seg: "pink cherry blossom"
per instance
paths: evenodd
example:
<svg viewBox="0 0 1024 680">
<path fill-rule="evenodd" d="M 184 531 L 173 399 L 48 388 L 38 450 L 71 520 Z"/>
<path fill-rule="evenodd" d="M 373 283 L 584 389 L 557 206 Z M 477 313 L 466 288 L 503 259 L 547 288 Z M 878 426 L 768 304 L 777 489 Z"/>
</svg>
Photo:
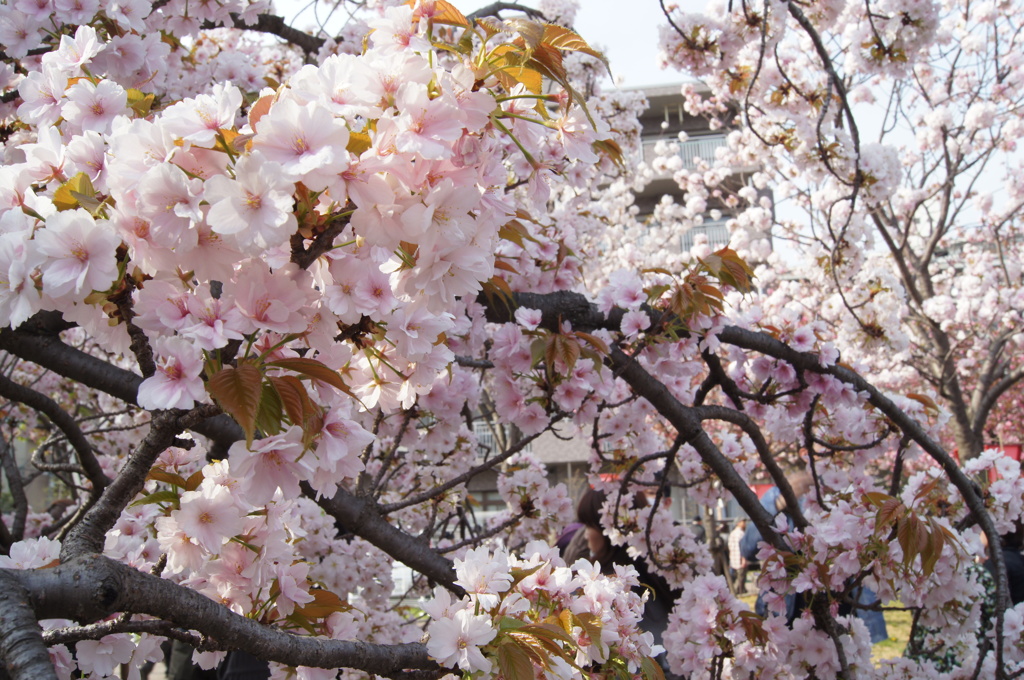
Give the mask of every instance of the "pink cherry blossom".
<svg viewBox="0 0 1024 680">
<path fill-rule="evenodd" d="M 113 249 L 121 242 L 106 222 L 94 220 L 85 210 L 77 209 L 55 214 L 47 220 L 46 228 L 39 231 L 34 238 L 38 245 L 38 251 L 48 259 L 42 265 L 44 292 L 55 297 L 70 295 L 82 297 L 94 290 L 107 290 L 118 275 Z"/>
<path fill-rule="evenodd" d="M 277 102 L 271 110 L 260 122 L 253 143 L 255 149 L 261 151 L 267 159 L 281 164 L 284 177 L 291 181 L 300 181 L 315 190 L 321 190 L 338 181 L 338 176 L 348 168 L 349 156 L 346 148 L 349 138 L 349 130 L 323 107 L 315 103 L 301 105 L 288 98 Z"/>
<path fill-rule="evenodd" d="M 432 623 L 427 644 L 428 653 L 442 665 L 450 667 L 458 667 L 467 672 L 481 671 L 489 673 L 493 664 L 480 652 L 480 647 L 490 642 L 495 636 L 497 632 L 491 625 L 489 617 L 482 615 L 474 615 L 468 610 L 459 610 L 450 618 L 443 618 Z"/>
<path fill-rule="evenodd" d="M 203 370 L 203 358 L 201 350 L 183 338 L 175 337 L 161 337 L 154 342 L 154 349 L 158 357 L 156 373 L 142 382 L 138 392 L 138 404 L 144 408 L 153 409 L 190 408 L 198 401 L 206 398 L 205 386 L 200 376 Z"/>
<path fill-rule="evenodd" d="M 127 102 L 127 92 L 119 85 L 107 79 L 95 85 L 87 81 L 80 81 L 69 88 L 66 92 L 66 100 L 61 109 L 61 115 L 77 129 L 82 131 L 109 132 L 115 117 L 123 113 Z"/>
</svg>

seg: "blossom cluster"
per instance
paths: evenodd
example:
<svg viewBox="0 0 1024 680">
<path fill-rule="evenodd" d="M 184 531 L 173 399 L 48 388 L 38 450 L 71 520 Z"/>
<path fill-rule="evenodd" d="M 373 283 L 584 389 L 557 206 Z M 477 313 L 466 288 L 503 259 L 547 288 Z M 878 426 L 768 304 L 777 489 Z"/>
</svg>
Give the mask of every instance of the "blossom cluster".
<svg viewBox="0 0 1024 680">
<path fill-rule="evenodd" d="M 455 560 L 456 584 L 467 591 L 464 598 L 455 601 L 447 590 L 436 588 L 433 599 L 422 606 L 431 619 L 427 650 L 443 666 L 460 669 L 466 673 L 520 673 L 528 669 L 545 678 L 605 677 L 622 671 L 647 677 L 650 670 L 650 657 L 659 653 L 651 634 L 639 630 L 646 595 L 640 596 L 632 589 L 638 585 L 633 567 L 617 567 L 615 578 L 603 576 L 598 566 L 583 559 L 568 567 L 553 548 L 537 540 L 526 545 L 520 558 L 502 549 L 477 548 L 466 552 L 463 558 Z"/>
</svg>

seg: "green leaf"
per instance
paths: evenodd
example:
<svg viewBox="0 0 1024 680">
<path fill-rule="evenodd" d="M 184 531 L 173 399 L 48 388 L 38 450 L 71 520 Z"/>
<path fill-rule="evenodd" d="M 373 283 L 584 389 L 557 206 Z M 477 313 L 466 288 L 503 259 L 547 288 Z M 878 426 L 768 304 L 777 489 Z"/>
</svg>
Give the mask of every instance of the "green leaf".
<svg viewBox="0 0 1024 680">
<path fill-rule="evenodd" d="M 281 398 L 271 385 L 264 383 L 261 390 L 261 395 L 255 423 L 257 429 L 268 436 L 280 433 L 282 429 L 283 407 Z"/>
<path fill-rule="evenodd" d="M 513 580 L 510 588 L 513 589 L 523 580 L 529 576 L 537 572 L 543 565 L 536 565 L 527 569 L 514 568 L 509 572 Z"/>
<path fill-rule="evenodd" d="M 260 370 L 252 364 L 243 364 L 237 367 L 226 366 L 211 377 L 207 383 L 207 390 L 225 412 L 229 414 L 239 423 L 246 435 L 247 443 L 251 444 L 255 429 L 255 424 L 260 402 L 262 377 Z"/>
<path fill-rule="evenodd" d="M 176 506 L 180 504 L 180 499 L 179 495 L 176 491 L 164 489 L 150 494 L 132 503 L 129 507 L 134 507 L 142 505 L 162 503 L 170 503 Z"/>
<path fill-rule="evenodd" d="M 531 365 L 536 366 L 544 359 L 547 349 L 548 340 L 542 337 L 534 340 L 531 344 Z"/>
<path fill-rule="evenodd" d="M 498 623 L 498 631 L 501 632 L 507 630 L 513 630 L 521 628 L 528 624 L 524 621 L 508 616 L 502 616 Z"/>
</svg>

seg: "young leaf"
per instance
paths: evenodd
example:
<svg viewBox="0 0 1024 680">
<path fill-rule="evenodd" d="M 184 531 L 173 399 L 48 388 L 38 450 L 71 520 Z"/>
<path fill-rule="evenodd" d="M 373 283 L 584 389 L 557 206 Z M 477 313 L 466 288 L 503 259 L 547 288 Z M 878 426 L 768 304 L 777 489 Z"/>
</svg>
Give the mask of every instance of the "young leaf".
<svg viewBox="0 0 1024 680">
<path fill-rule="evenodd" d="M 268 377 L 268 381 L 276 392 L 291 423 L 297 425 L 303 425 L 310 411 L 311 403 L 305 387 L 301 381 L 293 376 L 282 376 L 278 377 Z"/>
<path fill-rule="evenodd" d="M 652 657 L 644 657 L 644 658 L 641 664 L 641 670 L 644 680 L 666 680 L 663 670 L 659 664 Z"/>
<path fill-rule="evenodd" d="M 346 600 L 342 600 L 338 595 L 331 591 L 323 589 L 310 589 L 310 594 L 313 598 L 313 601 L 295 609 L 296 611 L 309 619 L 324 619 L 334 613 L 348 611 L 353 607 Z"/>
<path fill-rule="evenodd" d="M 266 435 L 272 435 L 280 433 L 282 429 L 283 406 L 279 395 L 269 384 L 263 383 L 256 419 L 256 428 Z"/>
<path fill-rule="evenodd" d="M 549 370 L 553 370 L 557 360 L 561 360 L 565 366 L 567 374 L 572 371 L 580 355 L 580 344 L 573 338 L 559 333 L 557 334 L 552 334 L 548 339 L 545 357 L 548 364 Z"/>
<path fill-rule="evenodd" d="M 575 331 L 574 335 L 586 342 L 601 354 L 607 355 L 609 351 L 608 345 L 598 337 L 591 334 L 580 331 Z"/>
<path fill-rule="evenodd" d="M 929 396 L 916 393 L 909 393 L 905 396 L 920 403 L 924 406 L 927 413 L 932 414 L 938 414 L 940 410 L 937 404 Z"/>
<path fill-rule="evenodd" d="M 608 60 L 601 52 L 591 48 L 587 42 L 576 33 L 571 30 L 555 24 L 546 24 L 544 30 L 541 42 L 553 48 L 561 50 L 582 52 L 599 59 L 608 68 Z"/>
<path fill-rule="evenodd" d="M 436 0 L 434 14 L 429 17 L 432 24 L 440 24 L 456 26 L 464 28 L 469 28 L 470 24 L 467 18 L 454 6 L 445 0 Z"/>
<path fill-rule="evenodd" d="M 911 514 L 898 524 L 897 531 L 897 538 L 904 554 L 903 564 L 908 567 L 917 556 L 923 552 L 927 541 L 927 534 L 921 521 L 916 515 Z"/>
<path fill-rule="evenodd" d="M 231 415 L 239 423 L 246 435 L 247 442 L 251 443 L 255 429 L 255 424 L 260 402 L 262 376 L 260 370 L 251 364 L 243 364 L 237 367 L 226 366 L 211 377 L 207 384 L 207 390 L 225 412 Z"/>
<path fill-rule="evenodd" d="M 351 394 L 350 390 L 338 373 L 318 360 L 297 357 L 274 360 L 266 365 L 285 369 L 326 383 L 347 394 Z"/>
<path fill-rule="evenodd" d="M 372 146 L 372 142 L 369 134 L 362 132 L 350 132 L 349 141 L 346 147 L 346 150 L 356 155 L 360 155 Z"/>
<path fill-rule="evenodd" d="M 133 507 L 150 504 L 161 503 L 170 503 L 176 506 L 181 502 L 177 492 L 170 490 L 160 490 L 146 496 L 132 503 L 129 507 Z"/>
<path fill-rule="evenodd" d="M 498 645 L 497 654 L 498 665 L 502 676 L 508 680 L 534 680 L 536 675 L 533 664 L 528 654 L 513 641 L 505 639 Z"/>
<path fill-rule="evenodd" d="M 194 491 L 200 486 L 204 478 L 203 470 L 201 468 L 191 475 L 186 481 L 184 487 L 186 491 Z"/>
<path fill-rule="evenodd" d="M 81 197 L 93 198 L 96 192 L 89 177 L 84 172 L 79 172 L 60 186 L 54 193 L 53 202 L 57 209 L 62 211 L 72 209 L 82 204 Z"/>
<path fill-rule="evenodd" d="M 495 260 L 494 264 L 494 268 L 497 269 L 515 274 L 519 274 L 518 273 L 514 266 L 502 260 Z"/>
<path fill-rule="evenodd" d="M 150 470 L 146 478 L 165 483 L 181 488 L 185 488 L 187 484 L 186 480 L 180 475 L 168 472 L 161 468 L 155 467 Z"/>
</svg>

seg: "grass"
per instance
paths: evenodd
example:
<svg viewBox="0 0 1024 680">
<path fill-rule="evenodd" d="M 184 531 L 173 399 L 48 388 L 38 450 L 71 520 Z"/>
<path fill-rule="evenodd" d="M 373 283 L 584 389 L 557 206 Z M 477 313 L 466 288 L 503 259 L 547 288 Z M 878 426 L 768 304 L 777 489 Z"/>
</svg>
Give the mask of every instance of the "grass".
<svg viewBox="0 0 1024 680">
<path fill-rule="evenodd" d="M 904 610 L 888 610 L 884 612 L 889 638 L 873 645 L 872 656 L 873 661 L 877 661 L 902 656 L 910 634 L 912 619 L 912 613 Z"/>
<path fill-rule="evenodd" d="M 876 662 L 885 659 L 901 657 L 906 647 L 910 633 L 912 621 L 912 613 L 904 610 L 886 610 L 884 614 L 889 638 L 875 644 L 872 650 L 872 660 Z M 754 608 L 756 597 L 753 593 L 739 597 L 752 609 Z M 897 607 L 901 605 L 897 602 L 892 604 Z"/>
</svg>

